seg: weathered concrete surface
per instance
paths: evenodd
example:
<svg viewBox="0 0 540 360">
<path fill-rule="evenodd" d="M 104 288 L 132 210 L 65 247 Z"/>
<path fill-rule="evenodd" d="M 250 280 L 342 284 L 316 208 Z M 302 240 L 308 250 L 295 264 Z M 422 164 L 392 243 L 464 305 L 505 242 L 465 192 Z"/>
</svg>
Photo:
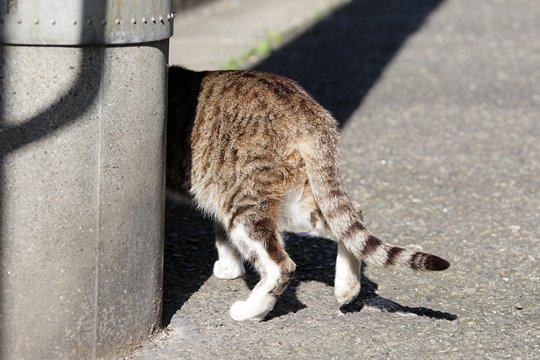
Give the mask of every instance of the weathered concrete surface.
<svg viewBox="0 0 540 360">
<path fill-rule="evenodd" d="M 141 46 L 76 48 L 58 47 L 2 46 L 0 60 L 2 75 L 0 131 L 0 359 L 50 359 L 99 358 L 122 354 L 138 346 L 160 325 L 163 233 L 165 88 L 167 71 L 168 40 Z"/>
<path fill-rule="evenodd" d="M 279 0 L 275 1 L 229 0 L 219 0 L 184 12 L 180 11 L 175 19 L 174 30 L 175 35 L 171 39 L 171 48 L 178 50 L 170 52 L 170 64 L 182 65 L 194 70 L 220 69 L 227 61 L 240 56 L 267 39 L 268 33 L 280 33 L 287 32 L 294 28 L 302 26 L 314 18 L 317 14 L 344 2 L 344 0 L 297 0 L 293 1 Z"/>
<path fill-rule="evenodd" d="M 297 79 L 338 116 L 342 124 L 344 171 L 351 194 L 363 204 L 367 224 L 378 236 L 400 245 L 412 244 L 450 259 L 452 267 L 443 273 L 418 273 L 369 267 L 364 270 L 363 289 L 358 301 L 340 312 L 334 299 L 332 286 L 335 246 L 323 240 L 291 236 L 287 247 L 298 266 L 297 276 L 267 321 L 260 323 L 235 323 L 228 317 L 228 308 L 234 301 L 245 297 L 255 280 L 252 274 L 246 280 L 220 281 L 210 275 L 215 255 L 211 227 L 194 213 L 170 203 L 167 209 L 165 269 L 165 322 L 171 322 L 161 338 L 132 355 L 130 359 L 287 358 L 467 359 L 538 358 L 540 351 L 540 202 L 540 89 L 540 44 L 537 39 L 540 9 L 536 1 L 503 0 L 478 3 L 466 0 L 428 1 L 373 1 L 353 1 L 264 61 L 258 68 L 286 74 Z"/>
</svg>

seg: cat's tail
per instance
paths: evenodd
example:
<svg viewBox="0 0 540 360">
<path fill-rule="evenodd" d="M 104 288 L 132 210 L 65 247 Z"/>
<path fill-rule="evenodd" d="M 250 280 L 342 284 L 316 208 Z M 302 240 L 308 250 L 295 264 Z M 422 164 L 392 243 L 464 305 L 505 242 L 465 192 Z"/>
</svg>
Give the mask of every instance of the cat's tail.
<svg viewBox="0 0 540 360">
<path fill-rule="evenodd" d="M 341 243 L 359 259 L 375 265 L 388 266 L 400 264 L 415 270 L 432 270 L 436 271 L 445 270 L 450 266 L 449 262 L 437 256 L 425 253 L 390 245 L 382 241 L 373 235 L 367 230 L 346 191 L 338 167 L 338 159 L 337 142 L 338 136 L 335 121 L 331 115 L 327 113 L 318 118 L 315 125 L 312 121 L 310 125 L 314 127 L 307 131 L 299 144 L 299 150 L 304 160 L 308 177 L 315 200 L 321 211 L 330 229 Z"/>
</svg>

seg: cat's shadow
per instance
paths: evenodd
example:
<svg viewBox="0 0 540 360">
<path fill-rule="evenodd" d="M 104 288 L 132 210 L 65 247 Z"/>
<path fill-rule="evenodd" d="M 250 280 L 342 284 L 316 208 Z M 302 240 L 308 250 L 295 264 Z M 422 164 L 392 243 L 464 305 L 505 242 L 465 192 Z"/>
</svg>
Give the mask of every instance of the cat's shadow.
<svg viewBox="0 0 540 360">
<path fill-rule="evenodd" d="M 268 315 L 265 320 L 269 320 L 292 312 L 296 312 L 306 307 L 296 296 L 296 289 L 303 281 L 316 281 L 334 287 L 335 261 L 338 246 L 333 242 L 326 239 L 311 236 L 304 234 L 294 234 L 290 233 L 285 235 L 288 253 L 297 265 L 297 270 L 293 279 L 284 293 L 278 300 L 274 308 Z M 374 307 L 382 311 L 404 313 L 444 320 L 454 320 L 458 317 L 454 314 L 422 307 L 411 307 L 402 305 L 392 300 L 379 296 L 376 292 L 379 286 L 365 275 L 366 264 L 362 262 L 361 271 L 361 291 L 357 298 L 352 302 L 340 308 L 341 313 L 359 312 L 366 306 Z M 249 287 L 253 289 L 259 278 L 255 271 L 249 271 L 246 275 L 245 279 Z"/>
<path fill-rule="evenodd" d="M 164 284 L 163 325 L 167 327 L 172 317 L 212 274 L 212 268 L 217 256 L 214 244 L 213 226 L 195 210 L 167 200 L 166 209 Z M 278 301 L 265 320 L 296 312 L 306 307 L 296 296 L 296 289 L 303 281 L 316 281 L 332 286 L 335 268 L 336 244 L 330 241 L 314 237 L 287 233 L 287 251 L 297 265 L 297 270 L 288 288 Z M 377 284 L 365 276 L 362 266 L 362 287 L 358 298 L 352 303 L 341 308 L 342 312 L 359 312 L 366 306 L 374 307 L 383 311 L 415 314 L 436 319 L 452 320 L 457 319 L 456 315 L 423 307 L 409 307 L 379 296 L 376 292 Z M 249 288 L 253 288 L 259 279 L 253 270 L 249 268 L 244 278 Z"/>
</svg>

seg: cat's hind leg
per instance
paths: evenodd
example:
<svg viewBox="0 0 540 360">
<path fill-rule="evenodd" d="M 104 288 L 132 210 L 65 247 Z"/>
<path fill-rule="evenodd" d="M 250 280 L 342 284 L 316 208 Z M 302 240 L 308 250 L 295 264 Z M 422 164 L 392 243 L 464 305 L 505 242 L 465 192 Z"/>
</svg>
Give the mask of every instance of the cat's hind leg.
<svg viewBox="0 0 540 360">
<path fill-rule="evenodd" d="M 334 286 L 334 292 L 337 300 L 340 305 L 344 305 L 349 303 L 357 297 L 361 289 L 360 268 L 361 263 L 359 259 L 355 257 L 353 253 L 348 250 L 342 242 L 338 242 L 338 250 L 336 260 L 336 266 Z M 363 219 L 362 211 L 360 205 L 353 201 L 353 205 L 355 208 L 361 219 Z"/>
<path fill-rule="evenodd" d="M 274 306 L 278 296 L 282 294 L 292 277 L 296 266 L 284 249 L 282 240 L 274 220 L 267 211 L 263 211 L 255 204 L 252 208 L 243 207 L 243 215 L 237 215 L 230 227 L 229 237 L 234 244 L 253 265 L 260 274 L 261 278 L 246 300 L 235 302 L 230 309 L 230 314 L 233 319 L 238 321 L 249 320 L 262 320 Z"/>
<path fill-rule="evenodd" d="M 296 231 L 306 231 L 318 236 L 324 237 L 332 240 L 338 243 L 335 272 L 334 291 L 337 300 L 340 305 L 346 304 L 354 300 L 360 292 L 360 262 L 342 243 L 338 242 L 335 236 L 329 228 L 323 215 L 316 203 L 308 183 L 306 183 L 306 186 L 301 189 L 292 189 L 286 198 L 285 210 L 286 223 Z M 353 204 L 362 219 L 361 206 L 355 202 Z"/>
<path fill-rule="evenodd" d="M 238 250 L 233 247 L 227 235 L 225 230 L 221 224 L 215 223 L 214 227 L 215 231 L 215 243 L 218 254 L 218 259 L 214 264 L 213 273 L 217 278 L 227 280 L 235 279 L 243 276 L 245 272 L 242 257 L 238 251 Z"/>
<path fill-rule="evenodd" d="M 338 246 L 336 259 L 334 283 L 334 294 L 339 304 L 342 305 L 349 303 L 355 299 L 359 293 L 361 285 L 360 280 L 360 261 L 340 242 L 336 238 L 327 225 L 318 207 L 312 210 L 310 215 L 312 230 L 317 234 L 337 242 Z"/>
<path fill-rule="evenodd" d="M 336 260 L 336 265 L 334 287 L 334 293 L 339 304 L 342 305 L 347 304 L 354 300 L 359 294 L 361 285 L 360 280 L 360 262 L 351 252 L 346 249 L 344 245 L 340 242 L 338 245 L 338 250 Z"/>
</svg>

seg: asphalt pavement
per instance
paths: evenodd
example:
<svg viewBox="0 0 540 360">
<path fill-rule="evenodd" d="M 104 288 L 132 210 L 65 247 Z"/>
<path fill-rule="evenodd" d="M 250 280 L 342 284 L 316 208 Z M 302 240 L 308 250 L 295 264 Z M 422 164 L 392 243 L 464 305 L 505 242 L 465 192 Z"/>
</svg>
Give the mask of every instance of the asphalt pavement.
<svg viewBox="0 0 540 360">
<path fill-rule="evenodd" d="M 299 268 L 291 284 L 265 322 L 235 322 L 228 316 L 228 309 L 234 301 L 245 298 L 258 279 L 251 270 L 244 279 L 221 281 L 211 275 L 215 255 L 212 226 L 194 211 L 167 201 L 163 320 L 166 328 L 128 359 L 315 359 L 540 359 L 540 3 L 535 0 L 504 0 L 482 1 L 455 0 L 273 1 L 223 1 L 179 15 L 171 48 L 171 63 L 180 63 L 193 68 L 216 68 L 261 42 L 266 32 L 304 29 L 264 59 L 250 66 L 295 78 L 337 117 L 341 125 L 343 170 L 351 195 L 362 204 L 367 226 L 381 238 L 394 244 L 418 248 L 445 257 L 453 264 L 446 272 L 418 273 L 400 269 L 363 268 L 362 291 L 356 302 L 339 310 L 332 287 L 336 245 L 323 239 L 288 234 L 286 247 Z M 333 8 L 328 16 L 320 15 Z"/>
</svg>

